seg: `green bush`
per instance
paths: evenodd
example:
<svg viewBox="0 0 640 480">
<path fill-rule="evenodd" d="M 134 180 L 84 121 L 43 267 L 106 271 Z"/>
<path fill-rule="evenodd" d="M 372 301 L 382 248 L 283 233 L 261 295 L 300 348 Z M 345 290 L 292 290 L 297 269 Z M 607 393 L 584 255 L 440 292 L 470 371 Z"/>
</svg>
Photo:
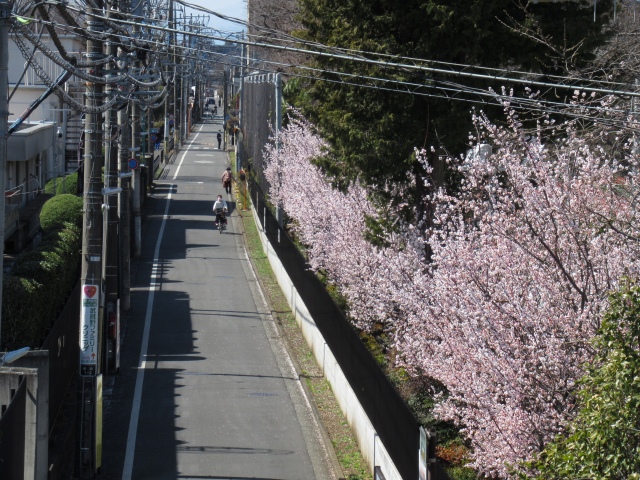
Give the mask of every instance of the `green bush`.
<svg viewBox="0 0 640 480">
<path fill-rule="evenodd" d="M 53 179 L 46 183 L 44 190 L 46 194 L 55 194 L 53 195 L 67 194 L 78 195 L 78 173 L 74 171 L 74 173 Z"/>
<path fill-rule="evenodd" d="M 79 277 L 78 273 L 79 271 L 81 258 L 79 254 L 82 244 L 82 230 L 80 225 L 76 225 L 69 223 L 65 223 L 62 229 L 50 232 L 44 236 L 39 247 L 42 250 L 46 253 L 48 252 L 59 255 L 64 261 L 65 268 L 60 277 L 64 284 L 71 290 L 75 284 Z"/>
<path fill-rule="evenodd" d="M 45 202 L 40 216 L 43 229 L 43 238 L 39 245 L 33 250 L 20 254 L 9 273 L 4 275 L 3 281 L 2 308 L 2 348 L 12 349 L 24 346 L 35 348 L 40 347 L 50 326 L 56 319 L 80 275 L 80 252 L 82 245 L 82 199 L 71 195 L 58 195 Z"/>
<path fill-rule="evenodd" d="M 83 200 L 79 197 L 69 194 L 57 195 L 50 199 L 44 204 L 40 213 L 40 224 L 42 229 L 45 234 L 52 231 L 60 229 L 66 222 L 76 225 L 82 225 L 82 218 Z"/>
<path fill-rule="evenodd" d="M 640 480 L 640 285 L 629 282 L 610 296 L 610 305 L 603 318 L 600 330 L 592 342 L 596 352 L 594 360 L 586 365 L 586 375 L 578 382 L 578 414 L 567 426 L 566 431 L 548 444 L 538 458 L 526 466 L 535 473 L 536 480 L 557 479 L 577 480 L 586 479 L 600 480 L 609 479 Z"/>
<path fill-rule="evenodd" d="M 14 276 L 10 274 L 4 274 L 3 281 L 2 324 L 2 336 L 3 350 L 11 350 L 25 346 L 38 347 L 40 342 L 39 336 L 36 332 L 42 316 L 42 311 L 37 298 L 43 287 L 33 280 Z"/>
</svg>

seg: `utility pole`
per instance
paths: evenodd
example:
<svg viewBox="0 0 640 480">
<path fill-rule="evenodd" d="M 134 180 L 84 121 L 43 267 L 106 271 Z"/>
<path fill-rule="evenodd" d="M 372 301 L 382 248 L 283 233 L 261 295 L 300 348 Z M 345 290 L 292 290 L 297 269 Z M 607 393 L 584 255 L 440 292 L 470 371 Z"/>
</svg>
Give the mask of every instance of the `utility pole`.
<svg viewBox="0 0 640 480">
<path fill-rule="evenodd" d="M 103 159 L 102 154 L 101 115 L 94 110 L 102 104 L 103 96 L 103 85 L 95 83 L 86 82 L 85 105 L 87 109 L 84 127 L 85 149 L 84 155 L 83 226 L 81 270 L 80 356 L 80 378 L 78 392 L 78 438 L 77 473 L 79 478 L 92 478 L 101 464 L 101 436 L 102 426 L 98 424 L 102 419 L 101 376 L 101 354 L 103 313 L 101 307 L 101 298 L 103 294 L 102 277 L 102 233 L 103 228 L 102 207 L 103 203 L 102 176 Z M 87 51 L 86 56 L 89 61 L 96 61 L 105 58 L 102 52 L 103 42 L 97 39 L 104 29 L 103 22 L 92 18 L 87 21 L 87 30 L 93 34 L 87 41 Z M 95 6 L 89 7 L 95 15 L 102 15 L 103 0 L 95 0 Z M 94 69 L 99 70 L 101 66 L 89 68 L 91 74 L 100 75 Z"/>
<path fill-rule="evenodd" d="M 134 257 L 139 257 L 141 253 L 141 212 L 140 177 L 140 167 L 142 159 L 140 149 L 140 108 L 138 104 L 133 101 L 132 106 L 132 151 L 133 157 L 137 157 L 138 161 L 138 167 L 133 170 L 132 212 L 134 219 Z"/>
<path fill-rule="evenodd" d="M 119 229 L 119 250 L 120 254 L 119 263 L 120 278 L 119 285 L 120 307 L 122 312 L 130 310 L 130 280 L 131 262 L 130 247 L 131 243 L 130 236 L 131 213 L 130 202 L 130 187 L 132 174 L 129 169 L 129 165 L 131 141 L 131 126 L 129 122 L 129 116 L 128 107 L 119 109 L 117 115 L 118 119 L 119 137 L 118 164 L 118 185 L 121 189 L 119 196 L 118 207 Z"/>
<path fill-rule="evenodd" d="M 187 74 L 189 69 L 188 68 L 183 70 L 182 81 L 182 93 L 181 132 L 182 132 L 181 143 L 183 146 L 190 133 L 188 130 L 189 126 L 187 115 L 188 115 L 189 93 L 189 79 L 190 75 Z M 185 23 L 183 33 L 183 46 L 188 57 L 189 55 L 189 39 L 186 34 L 187 29 L 186 16 L 185 14 Z M 190 65 L 190 60 L 187 60 L 185 64 Z M 190 15 L 189 25 L 190 24 L 192 15 Z M 184 63 L 184 56 L 183 61 Z"/>
<path fill-rule="evenodd" d="M 158 134 L 163 134 L 164 154 L 166 156 L 169 150 L 168 148 L 170 127 L 170 106 L 171 96 L 168 92 L 165 98 L 164 123 L 164 132 L 158 132 Z M 168 23 L 170 29 L 174 29 L 173 20 L 173 0 L 169 0 Z M 168 58 L 172 58 L 171 54 L 173 33 L 168 33 L 167 52 Z M 171 67 L 168 65 L 166 69 L 167 87 L 167 91 L 169 91 L 169 83 Z M 173 99 L 174 104 L 176 100 L 174 94 Z M 168 162 L 168 159 L 164 160 Z"/>
<path fill-rule="evenodd" d="M 148 190 L 153 186 L 154 175 L 153 177 L 154 171 L 155 143 L 152 136 L 151 131 L 153 127 L 153 119 L 152 110 L 149 106 L 146 111 L 147 117 L 147 137 L 148 147 L 147 149 L 149 153 L 148 157 L 147 166 L 147 179 L 146 186 Z M 145 199 L 148 191 L 145 191 Z"/>
<path fill-rule="evenodd" d="M 145 159 L 141 156 L 140 117 L 140 107 L 138 103 L 132 102 L 132 146 L 133 156 L 138 158 L 138 167 L 133 170 L 133 192 L 132 190 L 133 200 L 132 205 L 134 221 L 134 257 L 137 258 L 141 255 L 141 192 L 141 167 Z M 141 32 L 138 22 L 143 18 L 144 13 L 143 8 L 143 1 L 142 0 L 137 3 L 135 13 L 137 20 L 132 29 L 132 36 L 139 39 Z M 137 75 L 140 61 L 136 60 L 135 64 Z"/>
<path fill-rule="evenodd" d="M 105 305 L 105 320 L 104 369 L 105 373 L 116 373 L 119 367 L 119 330 L 118 287 L 118 243 L 119 231 L 118 204 L 116 195 L 107 195 L 106 200 L 107 210 L 104 215 L 103 250 L 103 274 Z M 106 114 L 105 128 L 106 132 L 105 151 L 104 186 L 106 191 L 117 192 L 118 184 L 118 154 L 117 139 L 118 131 L 117 106 L 113 106 Z M 108 56 L 117 57 L 116 37 L 110 36 L 107 41 L 106 52 Z M 107 15 L 110 19 L 115 16 L 115 9 L 117 5 L 117 0 L 111 0 L 111 4 L 107 11 Z M 107 78 L 113 78 L 118 74 L 115 65 L 111 63 L 106 73 Z M 117 93 L 117 89 L 114 84 L 109 84 L 108 91 L 108 99 L 111 100 Z"/>
<path fill-rule="evenodd" d="M 227 121 L 228 115 L 228 111 L 227 107 L 228 103 L 227 69 L 226 70 L 226 66 L 223 71 L 223 128 Z M 227 146 L 227 137 L 226 132 L 223 135 L 223 147 L 226 152 Z M 228 130 L 228 123 L 227 128 Z"/>
<path fill-rule="evenodd" d="M 240 80 L 240 96 L 239 94 L 240 103 L 238 111 L 238 119 L 240 132 L 242 132 L 244 125 L 243 110 L 245 106 L 244 103 L 244 81 L 245 69 L 246 47 L 243 43 L 241 49 Z M 241 140 L 244 136 L 239 133 L 236 139 L 236 171 L 239 171 L 243 159 L 241 157 L 243 153 L 241 146 Z"/>
<path fill-rule="evenodd" d="M 8 118 L 8 36 L 10 22 L 10 15 L 12 7 L 6 0 L 0 0 L 0 186 L 4 191 L 6 166 L 7 160 Z M 5 199 L 4 192 L 0 196 L 0 237 L 4 243 L 5 224 L 4 223 Z M 3 263 L 3 256 L 0 254 L 0 347 L 2 346 L 1 337 L 1 323 L 2 291 L 3 283 L 2 279 Z"/>
<path fill-rule="evenodd" d="M 178 147 L 180 142 L 179 109 L 178 105 L 181 100 L 179 96 L 178 84 L 179 72 L 177 64 L 177 32 L 176 7 L 174 3 L 171 8 L 173 16 L 173 30 L 170 34 L 172 37 L 171 45 L 172 49 L 172 65 L 174 74 L 173 77 L 174 82 L 173 87 L 173 108 L 172 112 L 174 125 L 173 140 L 174 138 L 174 148 Z"/>
</svg>

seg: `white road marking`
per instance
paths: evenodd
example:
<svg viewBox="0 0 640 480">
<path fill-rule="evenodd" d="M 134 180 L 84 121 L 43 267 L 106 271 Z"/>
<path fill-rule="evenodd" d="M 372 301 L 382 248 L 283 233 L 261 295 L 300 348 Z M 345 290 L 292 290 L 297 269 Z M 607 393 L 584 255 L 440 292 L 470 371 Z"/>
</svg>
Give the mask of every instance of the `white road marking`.
<svg viewBox="0 0 640 480">
<path fill-rule="evenodd" d="M 200 125 L 200 128 L 198 132 L 193 138 L 189 144 L 187 148 L 183 154 L 175 173 L 173 177 L 174 181 L 176 179 L 185 157 L 190 148 L 192 147 L 193 143 L 198 136 L 204 125 Z"/>
<path fill-rule="evenodd" d="M 172 196 L 172 190 L 170 190 L 166 200 L 165 209 L 154 252 L 154 257 L 150 283 L 143 335 L 140 353 L 131 413 L 127 439 L 126 452 L 123 469 L 122 480 L 131 480 L 134 460 L 137 432 L 141 403 L 142 390 L 146 365 L 146 358 L 148 349 L 149 337 L 155 291 L 157 291 L 161 285 L 158 279 L 160 270 L 159 257 L 159 251 L 167 219 Z M 176 179 L 178 172 L 186 154 L 200 132 L 198 132 L 191 141 L 184 153 L 173 179 Z M 171 189 L 175 186 L 171 185 Z"/>
</svg>

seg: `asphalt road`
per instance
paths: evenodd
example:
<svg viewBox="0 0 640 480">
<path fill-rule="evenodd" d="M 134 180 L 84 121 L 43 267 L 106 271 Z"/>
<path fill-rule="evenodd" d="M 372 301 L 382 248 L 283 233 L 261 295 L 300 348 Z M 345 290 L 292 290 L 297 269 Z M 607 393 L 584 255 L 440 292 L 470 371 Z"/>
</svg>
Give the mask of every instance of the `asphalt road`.
<svg viewBox="0 0 640 480">
<path fill-rule="evenodd" d="M 98 479 L 336 479 L 314 416 L 260 291 L 242 242 L 242 226 L 232 197 L 225 194 L 219 178 L 229 162 L 225 152 L 217 149 L 216 133 L 221 129 L 220 118 L 197 125 L 173 164 L 164 173 L 147 202 L 147 216 L 143 225 L 142 257 L 132 264 L 131 308 L 124 319 L 120 374 L 105 379 L 103 463 Z M 222 234 L 213 228 L 212 205 L 218 192 L 230 203 L 229 228 Z"/>
</svg>

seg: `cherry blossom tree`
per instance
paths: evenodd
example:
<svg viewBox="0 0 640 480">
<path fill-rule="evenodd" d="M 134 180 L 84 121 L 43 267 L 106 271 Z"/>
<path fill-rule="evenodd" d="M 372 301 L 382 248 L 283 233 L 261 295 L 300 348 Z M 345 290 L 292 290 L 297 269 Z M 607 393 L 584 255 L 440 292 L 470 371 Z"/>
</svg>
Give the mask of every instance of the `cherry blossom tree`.
<svg viewBox="0 0 640 480">
<path fill-rule="evenodd" d="M 455 198 L 441 194 L 438 198 L 440 229 L 429 232 L 434 255 L 422 300 L 423 310 L 399 328 L 398 343 L 409 366 L 418 366 L 445 384 L 450 396 L 439 406 L 439 414 L 462 425 L 474 448 L 475 467 L 488 476 L 508 477 L 509 468 L 543 448 L 574 413 L 574 384 L 582 375 L 582 364 L 593 355 L 587 344 L 597 330 L 607 297 L 623 275 L 638 276 L 638 230 L 634 226 L 635 208 L 628 195 L 636 183 L 636 175 L 605 155 L 597 145 L 584 138 L 569 124 L 553 143 L 544 141 L 540 135 L 525 135 L 517 118 L 511 111 L 507 127 L 499 129 L 482 116 L 475 119 L 483 137 L 493 145 L 495 153 L 487 159 L 467 165 L 461 192 Z"/>
<path fill-rule="evenodd" d="M 387 236 L 385 246 L 374 246 L 366 238 L 366 217 L 377 218 L 386 207 L 372 203 L 366 191 L 355 183 L 345 192 L 335 191 L 311 161 L 323 153 L 325 144 L 303 120 L 294 120 L 280 136 L 280 149 L 269 148 L 266 156 L 273 197 L 295 221 L 296 232 L 309 248 L 309 265 L 325 271 L 349 301 L 349 315 L 363 328 L 382 322 L 392 331 L 404 365 L 411 371 L 425 373 L 447 387 L 436 414 L 459 424 L 473 447 L 473 466 L 485 476 L 506 478 L 515 474 L 521 462 L 541 451 L 575 414 L 575 383 L 583 374 L 582 365 L 594 355 L 588 343 L 597 331 L 608 293 L 624 275 L 638 276 L 638 231 L 635 206 L 637 180 L 634 155 L 612 160 L 598 145 L 597 138 L 586 137 L 571 123 L 558 126 L 541 123 L 537 132 L 526 132 L 513 112 L 508 112 L 507 126 L 497 127 L 482 115 L 475 116 L 477 139 L 492 144 L 493 155 L 461 165 L 462 184 L 455 196 L 437 191 L 428 200 L 436 206 L 435 224 L 427 229 L 419 225 L 402 224 Z M 424 254 L 427 243 L 432 254 L 428 260 Z"/>
<path fill-rule="evenodd" d="M 419 255 L 409 259 L 406 253 L 397 248 L 376 248 L 366 238 L 366 217 L 377 217 L 378 213 L 368 198 L 366 190 L 354 182 L 345 193 L 334 189 L 317 167 L 311 161 L 324 153 L 327 144 L 313 131 L 313 127 L 302 119 L 294 117 L 278 138 L 279 149 L 275 147 L 275 142 L 265 148 L 265 175 L 271 186 L 270 193 L 273 201 L 284 209 L 290 219 L 294 219 L 293 228 L 300 239 L 306 245 L 309 264 L 315 270 L 324 270 L 349 301 L 349 312 L 363 327 L 379 320 L 388 320 L 394 318 L 393 312 L 397 307 L 391 303 L 388 287 L 402 280 L 392 280 L 391 275 L 406 275 L 400 267 L 405 266 L 410 275 L 421 262 Z M 385 270 L 389 275 L 383 283 L 380 277 Z M 391 238 L 391 242 L 405 240 L 402 238 Z M 422 249 L 410 249 L 415 254 Z M 392 262 L 395 268 L 388 268 Z"/>
</svg>

